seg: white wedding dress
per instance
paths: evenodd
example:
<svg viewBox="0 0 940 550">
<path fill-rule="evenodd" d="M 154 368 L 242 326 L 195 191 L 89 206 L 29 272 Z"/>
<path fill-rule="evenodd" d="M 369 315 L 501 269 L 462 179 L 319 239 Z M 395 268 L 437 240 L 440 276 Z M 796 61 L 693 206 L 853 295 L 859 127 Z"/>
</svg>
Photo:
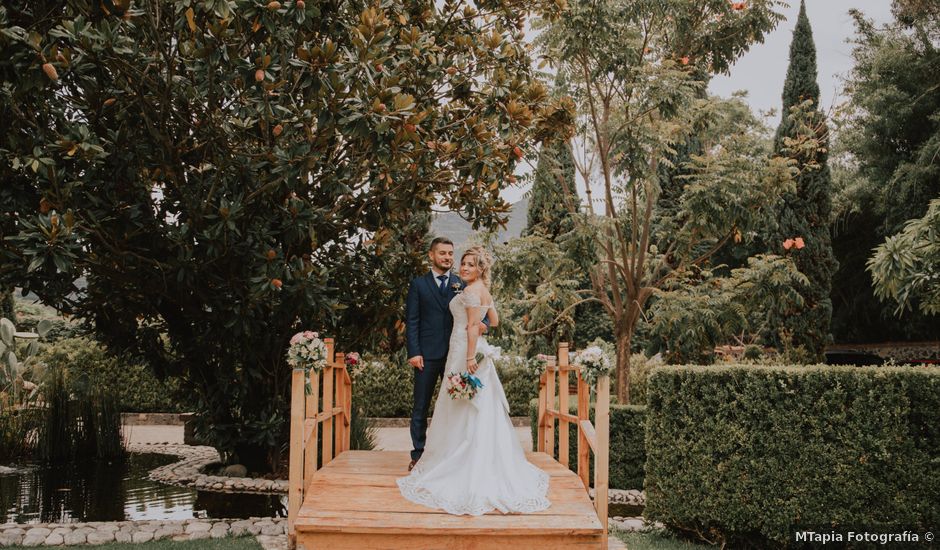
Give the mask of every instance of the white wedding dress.
<svg viewBox="0 0 940 550">
<path fill-rule="evenodd" d="M 424 453 L 409 475 L 397 480 L 402 495 L 412 502 L 458 515 L 482 515 L 495 509 L 503 513 L 533 513 L 550 507 L 548 498 L 549 476 L 527 460 L 509 416 L 509 406 L 493 362 L 498 349 L 488 345 L 482 336 L 478 339 L 476 351 L 485 356 L 475 374 L 483 384 L 472 400 L 452 399 L 447 392 L 449 374 L 466 372 L 468 307 L 482 308 L 484 316 L 489 306 L 480 306 L 479 299 L 462 292 L 450 301 L 450 308 L 454 322 L 444 374 L 428 433 Z"/>
</svg>

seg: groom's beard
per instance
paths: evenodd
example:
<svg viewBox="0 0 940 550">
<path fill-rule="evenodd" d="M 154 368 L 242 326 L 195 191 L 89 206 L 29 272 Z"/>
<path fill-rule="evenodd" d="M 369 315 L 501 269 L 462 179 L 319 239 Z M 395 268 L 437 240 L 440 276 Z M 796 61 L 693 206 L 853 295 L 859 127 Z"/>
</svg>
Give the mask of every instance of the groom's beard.
<svg viewBox="0 0 940 550">
<path fill-rule="evenodd" d="M 446 274 L 450 273 L 452 266 L 452 264 L 446 266 L 436 263 L 433 264 L 436 270 L 442 273 Z"/>
</svg>

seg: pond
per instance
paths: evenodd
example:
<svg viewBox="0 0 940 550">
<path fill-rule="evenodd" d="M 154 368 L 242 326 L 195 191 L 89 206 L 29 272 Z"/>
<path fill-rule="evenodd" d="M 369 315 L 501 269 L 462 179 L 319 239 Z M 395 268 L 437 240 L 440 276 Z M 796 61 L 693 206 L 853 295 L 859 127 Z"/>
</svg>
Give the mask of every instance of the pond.
<svg viewBox="0 0 940 550">
<path fill-rule="evenodd" d="M 45 466 L 33 464 L 15 464 L 15 472 L 0 474 L 0 523 L 36 523 L 207 518 L 242 518 L 286 515 L 286 496 L 211 493 L 167 485 L 146 479 L 150 470 L 180 460 L 173 456 L 157 454 L 130 454 L 124 463 L 91 462 L 56 466 Z"/>
</svg>

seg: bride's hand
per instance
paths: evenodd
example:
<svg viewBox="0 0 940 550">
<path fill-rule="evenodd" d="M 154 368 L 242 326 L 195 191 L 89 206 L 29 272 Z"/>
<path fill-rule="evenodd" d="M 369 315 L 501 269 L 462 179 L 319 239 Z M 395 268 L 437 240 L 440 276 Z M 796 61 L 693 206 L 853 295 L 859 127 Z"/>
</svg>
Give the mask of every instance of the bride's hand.
<svg viewBox="0 0 940 550">
<path fill-rule="evenodd" d="M 470 374 L 474 374 L 479 367 L 475 359 L 473 358 L 472 358 L 467 360 L 467 367 L 468 371 Z"/>
</svg>

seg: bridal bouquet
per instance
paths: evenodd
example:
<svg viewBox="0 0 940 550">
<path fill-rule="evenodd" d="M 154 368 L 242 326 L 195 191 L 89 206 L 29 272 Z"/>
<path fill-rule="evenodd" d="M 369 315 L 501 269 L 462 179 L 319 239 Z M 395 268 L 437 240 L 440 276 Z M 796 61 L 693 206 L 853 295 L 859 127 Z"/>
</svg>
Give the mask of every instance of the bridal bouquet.
<svg viewBox="0 0 940 550">
<path fill-rule="evenodd" d="M 596 383 L 599 377 L 609 374 L 612 369 L 612 363 L 607 353 L 600 346 L 591 346 L 576 354 L 573 363 L 581 368 L 581 376 L 587 383 L 592 385 Z"/>
<path fill-rule="evenodd" d="M 327 366 L 327 350 L 326 345 L 320 338 L 318 332 L 308 331 L 304 331 L 296 334 L 290 339 L 290 345 L 287 358 L 288 364 L 293 368 L 302 368 L 307 372 L 312 371 L 318 374 Z"/>
<path fill-rule="evenodd" d="M 447 392 L 452 399 L 463 399 L 472 400 L 478 390 L 484 386 L 478 377 L 463 371 L 462 373 L 455 373 L 448 375 L 447 380 L 448 385 Z"/>
</svg>

